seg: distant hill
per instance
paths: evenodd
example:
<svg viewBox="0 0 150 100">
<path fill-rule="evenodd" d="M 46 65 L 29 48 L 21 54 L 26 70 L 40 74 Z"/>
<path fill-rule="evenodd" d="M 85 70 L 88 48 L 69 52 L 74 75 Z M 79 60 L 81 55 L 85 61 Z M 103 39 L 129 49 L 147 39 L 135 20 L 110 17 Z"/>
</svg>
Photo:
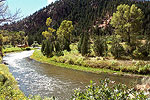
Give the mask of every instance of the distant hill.
<svg viewBox="0 0 150 100">
<path fill-rule="evenodd" d="M 73 21 L 73 24 L 75 28 L 75 31 L 72 33 L 76 36 L 79 36 L 82 32 L 86 31 L 90 31 L 94 27 L 98 28 L 98 30 L 103 27 L 96 27 L 102 25 L 103 25 L 104 22 L 109 19 L 116 10 L 117 6 L 121 4 L 128 4 L 130 5 L 134 3 L 135 4 L 139 7 L 141 8 L 145 15 L 143 27 L 145 28 L 143 32 L 148 34 L 150 33 L 149 29 L 150 25 L 150 4 L 148 1 L 140 2 L 137 1 L 144 1 L 142 0 L 132 0 L 134 1 L 128 0 L 60 0 L 49 5 L 29 16 L 17 22 L 12 23 L 11 25 L 5 24 L 4 26 L 0 27 L 1 29 L 5 29 L 11 31 L 17 31 L 22 30 L 26 32 L 26 33 L 29 37 L 29 44 L 32 44 L 35 40 L 39 42 L 40 44 L 43 39 L 43 35 L 42 37 L 41 32 L 48 28 L 46 28 L 45 22 L 48 17 L 51 17 L 53 20 L 53 25 L 52 23 L 53 28 L 57 29 L 62 21 L 66 19 L 69 20 Z M 105 26 L 105 34 L 111 34 L 111 28 L 109 24 L 109 23 L 103 26 Z"/>
</svg>

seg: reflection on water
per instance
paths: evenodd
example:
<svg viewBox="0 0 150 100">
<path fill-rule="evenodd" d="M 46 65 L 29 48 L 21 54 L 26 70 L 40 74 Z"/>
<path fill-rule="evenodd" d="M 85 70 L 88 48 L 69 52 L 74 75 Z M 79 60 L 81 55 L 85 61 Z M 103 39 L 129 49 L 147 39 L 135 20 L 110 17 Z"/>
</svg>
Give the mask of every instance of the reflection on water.
<svg viewBox="0 0 150 100">
<path fill-rule="evenodd" d="M 124 77 L 111 75 L 105 74 L 96 74 L 79 71 L 77 71 L 70 69 L 62 68 L 55 66 L 54 66 L 47 64 L 43 64 L 28 58 L 34 51 L 23 51 L 25 52 L 7 54 L 4 58 L 3 57 L 4 62 L 8 63 L 10 70 L 10 72 L 12 72 L 19 84 L 20 89 L 27 95 L 31 94 L 34 95 L 38 94 L 42 96 L 42 97 L 47 96 L 54 96 L 60 98 L 62 99 L 60 100 L 68 99 L 70 98 L 72 94 L 74 89 L 79 88 L 83 88 L 87 85 L 88 85 L 90 80 L 93 80 L 94 82 L 98 82 L 99 79 L 111 78 L 110 79 L 117 82 L 118 83 L 123 83 L 127 85 L 130 85 L 132 82 L 137 83 L 138 80 L 139 82 L 139 79 L 128 77 Z"/>
</svg>

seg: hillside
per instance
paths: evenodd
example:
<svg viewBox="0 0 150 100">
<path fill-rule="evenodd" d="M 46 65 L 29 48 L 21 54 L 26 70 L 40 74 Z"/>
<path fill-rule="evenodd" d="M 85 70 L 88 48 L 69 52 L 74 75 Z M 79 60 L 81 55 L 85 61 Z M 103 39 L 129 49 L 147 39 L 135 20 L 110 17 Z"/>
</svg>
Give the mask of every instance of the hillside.
<svg viewBox="0 0 150 100">
<path fill-rule="evenodd" d="M 2 29 L 12 31 L 16 31 L 20 30 L 25 31 L 28 36 L 29 36 L 29 40 L 28 40 L 30 45 L 32 44 L 34 40 L 38 41 L 40 44 L 43 38 L 42 34 L 41 34 L 46 28 L 45 22 L 48 17 L 51 17 L 53 20 L 53 28 L 57 29 L 61 22 L 65 19 L 73 21 L 73 24 L 75 28 L 75 31 L 72 33 L 76 36 L 79 36 L 82 32 L 89 31 L 92 33 L 101 34 L 102 34 L 100 29 L 104 27 L 103 34 L 112 34 L 112 29 L 108 22 L 106 25 L 104 25 L 105 21 L 110 20 L 110 18 L 118 5 L 123 3 L 128 4 L 130 5 L 134 3 L 143 10 L 143 11 L 145 15 L 143 27 L 144 27 L 143 33 L 149 34 L 150 18 L 150 4 L 148 1 L 142 2 L 137 2 L 137 0 L 133 1 L 127 0 L 59 0 L 61 1 L 56 1 L 56 2 L 49 5 L 29 16 L 17 22 L 12 23 L 11 25 L 6 24 L 0 28 Z M 93 29 L 94 28 L 94 31 L 92 31 Z"/>
</svg>

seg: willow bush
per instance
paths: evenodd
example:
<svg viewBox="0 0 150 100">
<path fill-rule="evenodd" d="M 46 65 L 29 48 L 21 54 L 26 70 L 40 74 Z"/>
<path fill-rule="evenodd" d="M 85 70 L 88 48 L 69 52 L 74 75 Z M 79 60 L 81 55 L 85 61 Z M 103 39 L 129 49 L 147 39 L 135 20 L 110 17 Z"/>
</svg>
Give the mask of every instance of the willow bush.
<svg viewBox="0 0 150 100">
<path fill-rule="evenodd" d="M 112 85 L 114 83 L 108 79 L 104 79 L 106 80 L 100 80 L 100 85 L 98 85 L 94 84 L 91 80 L 91 84 L 89 86 L 88 85 L 84 91 L 79 89 L 76 89 L 72 98 L 70 99 L 75 100 L 146 100 L 149 98 L 142 92 L 138 92 L 134 90 L 136 89 L 132 88 L 131 89 L 127 87 L 128 86 L 122 84 L 118 84 Z"/>
</svg>

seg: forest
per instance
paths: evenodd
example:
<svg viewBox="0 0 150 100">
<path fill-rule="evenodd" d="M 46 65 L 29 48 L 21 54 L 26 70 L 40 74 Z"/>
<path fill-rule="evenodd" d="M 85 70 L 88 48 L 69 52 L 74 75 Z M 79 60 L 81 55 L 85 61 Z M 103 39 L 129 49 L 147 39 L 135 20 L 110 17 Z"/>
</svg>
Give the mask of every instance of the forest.
<svg viewBox="0 0 150 100">
<path fill-rule="evenodd" d="M 94 27 L 92 26 L 98 26 L 101 24 L 103 24 L 106 19 L 109 19 L 116 10 L 117 6 L 121 4 L 127 4 L 129 5 L 136 4 L 136 6 L 140 8 L 144 13 L 143 24 L 143 32 L 140 34 L 149 34 L 149 1 L 141 2 L 134 1 L 128 0 L 91 0 L 93 1 L 89 0 L 64 0 L 60 1 L 57 1 L 42 9 L 41 9 L 33 14 L 19 21 L 15 22 L 14 21 L 11 25 L 7 24 L 6 24 L 3 26 L 0 27 L 5 30 L 6 29 L 12 31 L 19 31 L 17 30 L 23 31 L 25 32 L 29 39 L 28 40 L 30 46 L 33 42 L 34 41 L 38 41 L 38 43 L 42 43 L 42 41 L 44 38 L 41 33 L 45 30 L 47 29 L 45 22 L 48 17 L 50 17 L 53 19 L 53 23 L 52 25 L 54 29 L 57 29 L 60 25 L 63 20 L 68 20 L 72 21 L 75 29 L 73 32 L 74 38 L 75 38 L 73 42 L 78 39 L 79 41 L 79 35 L 84 33 L 86 31 L 91 30 L 93 34 L 99 34 L 108 35 L 113 34 L 111 25 L 108 23 L 107 27 L 104 29 L 100 27 L 96 27 L 96 32 L 95 33 L 92 31 Z"/>
</svg>

